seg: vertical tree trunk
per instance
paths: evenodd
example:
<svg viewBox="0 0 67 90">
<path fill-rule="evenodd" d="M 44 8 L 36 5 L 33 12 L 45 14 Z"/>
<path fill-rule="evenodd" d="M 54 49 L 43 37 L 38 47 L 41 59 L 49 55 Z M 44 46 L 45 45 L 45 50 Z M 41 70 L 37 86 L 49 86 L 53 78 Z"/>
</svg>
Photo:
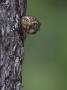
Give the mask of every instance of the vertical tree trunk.
<svg viewBox="0 0 67 90">
<path fill-rule="evenodd" d="M 21 67 L 22 69 L 22 65 L 24 54 L 24 40 L 22 41 L 20 37 L 20 32 L 19 32 L 21 29 L 20 24 L 20 20 L 21 16 L 23 16 L 25 14 L 26 10 L 26 0 L 0 0 L 0 90 L 23 90 L 22 83 L 22 72 Z"/>
</svg>

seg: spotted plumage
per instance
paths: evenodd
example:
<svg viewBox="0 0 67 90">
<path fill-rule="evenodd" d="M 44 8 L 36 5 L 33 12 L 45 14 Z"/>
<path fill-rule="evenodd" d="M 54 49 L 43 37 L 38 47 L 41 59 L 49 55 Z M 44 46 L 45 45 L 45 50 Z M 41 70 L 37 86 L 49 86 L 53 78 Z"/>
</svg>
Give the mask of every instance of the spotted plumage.
<svg viewBox="0 0 67 90">
<path fill-rule="evenodd" d="M 21 19 L 21 24 L 24 31 L 25 35 L 30 34 L 34 34 L 38 31 L 40 27 L 40 23 L 37 18 L 30 16 L 23 16 Z"/>
</svg>

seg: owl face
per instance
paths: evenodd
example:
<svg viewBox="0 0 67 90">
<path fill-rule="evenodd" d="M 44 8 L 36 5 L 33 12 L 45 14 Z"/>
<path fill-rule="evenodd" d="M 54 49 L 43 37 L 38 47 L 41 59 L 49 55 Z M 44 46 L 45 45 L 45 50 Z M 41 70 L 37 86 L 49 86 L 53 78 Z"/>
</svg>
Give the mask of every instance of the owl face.
<svg viewBox="0 0 67 90">
<path fill-rule="evenodd" d="M 22 28 L 29 34 L 33 34 L 37 32 L 38 31 L 40 27 L 40 23 L 37 19 L 37 18 L 30 16 L 23 16 L 21 19 Z"/>
</svg>

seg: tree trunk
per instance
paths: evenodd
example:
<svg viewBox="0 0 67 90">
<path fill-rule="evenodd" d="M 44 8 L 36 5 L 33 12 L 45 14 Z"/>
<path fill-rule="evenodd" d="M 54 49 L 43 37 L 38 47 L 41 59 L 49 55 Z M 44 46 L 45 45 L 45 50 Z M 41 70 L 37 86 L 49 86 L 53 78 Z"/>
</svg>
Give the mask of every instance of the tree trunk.
<svg viewBox="0 0 67 90">
<path fill-rule="evenodd" d="M 22 81 L 22 65 L 24 54 L 24 40 L 21 40 L 20 32 L 21 28 L 20 22 L 21 16 L 25 15 L 26 9 L 26 0 L 0 0 L 0 90 L 23 90 L 22 83 L 23 79 Z"/>
</svg>

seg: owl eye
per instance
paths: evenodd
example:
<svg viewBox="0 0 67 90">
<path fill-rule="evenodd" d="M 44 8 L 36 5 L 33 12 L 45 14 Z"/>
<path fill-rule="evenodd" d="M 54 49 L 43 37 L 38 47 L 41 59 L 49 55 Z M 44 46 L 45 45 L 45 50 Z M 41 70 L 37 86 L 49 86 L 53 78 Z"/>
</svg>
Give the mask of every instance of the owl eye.
<svg viewBox="0 0 67 90">
<path fill-rule="evenodd" d="M 22 21 L 25 22 L 27 21 L 27 18 L 23 17 L 22 16 Z"/>
<path fill-rule="evenodd" d="M 36 23 L 33 24 L 35 28 L 37 25 Z"/>
<path fill-rule="evenodd" d="M 25 22 L 29 21 L 26 19 L 25 19 L 24 18 Z"/>
<path fill-rule="evenodd" d="M 38 24 L 37 23 L 33 23 L 33 27 L 36 29 L 38 29 Z"/>
</svg>

